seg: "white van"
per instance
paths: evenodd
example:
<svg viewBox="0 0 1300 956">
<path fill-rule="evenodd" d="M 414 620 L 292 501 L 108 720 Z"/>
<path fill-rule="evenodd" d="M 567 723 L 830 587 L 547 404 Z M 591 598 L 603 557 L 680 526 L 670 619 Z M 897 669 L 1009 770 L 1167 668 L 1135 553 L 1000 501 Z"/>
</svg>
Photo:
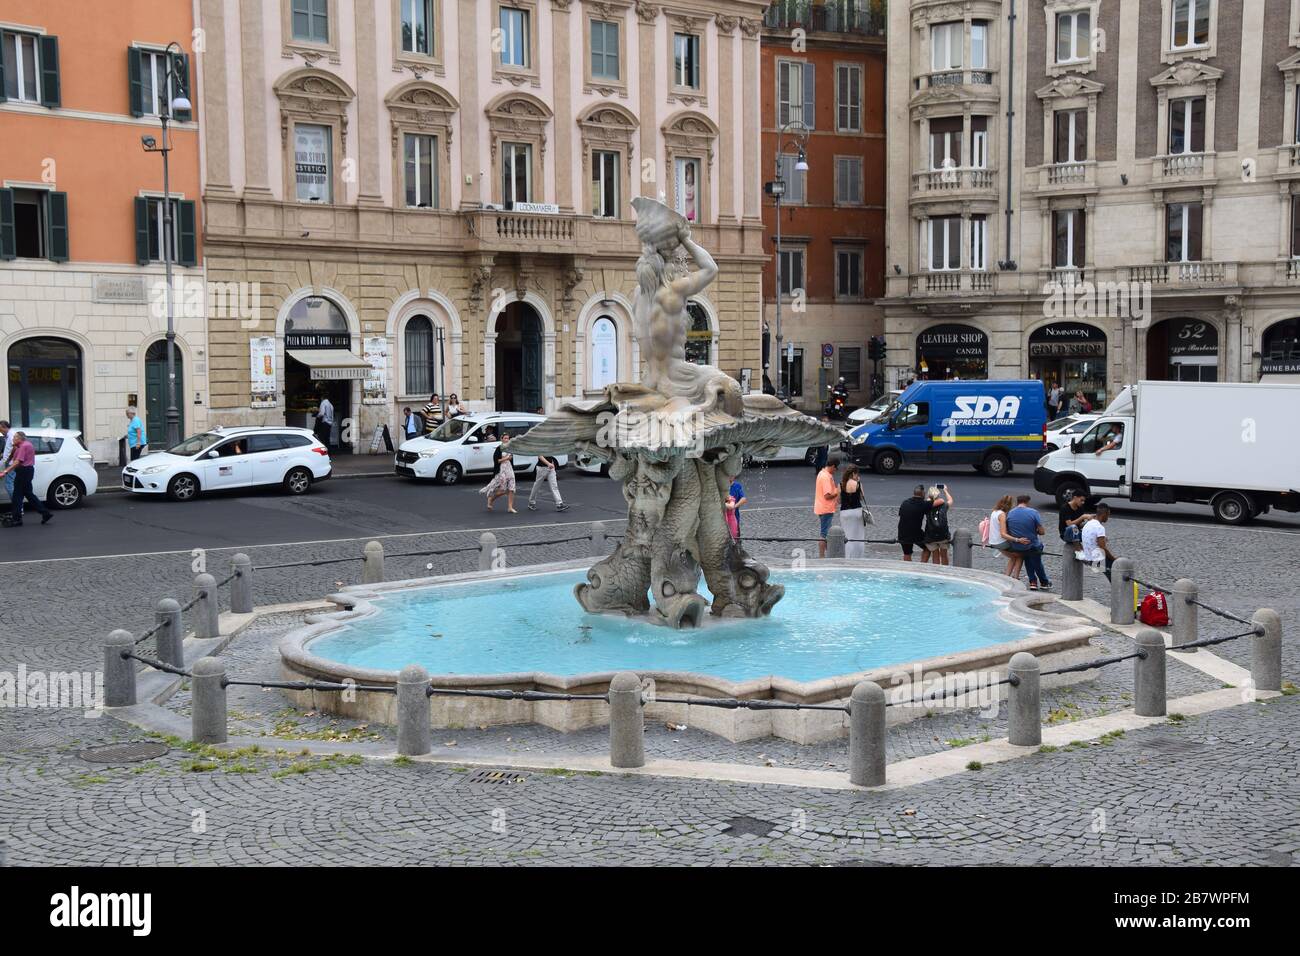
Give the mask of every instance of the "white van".
<svg viewBox="0 0 1300 956">
<path fill-rule="evenodd" d="M 444 484 L 455 484 L 465 475 L 493 473 L 494 454 L 502 436 L 519 437 L 545 418 L 541 414 L 517 412 L 487 412 L 460 416 L 446 421 L 428 435 L 409 440 L 401 444 L 395 456 L 395 472 L 400 476 L 419 479 L 434 479 Z M 537 457 L 518 455 L 513 457 L 513 468 L 517 475 L 532 473 L 537 465 Z M 567 455 L 554 456 L 558 466 L 567 464 Z"/>
</svg>

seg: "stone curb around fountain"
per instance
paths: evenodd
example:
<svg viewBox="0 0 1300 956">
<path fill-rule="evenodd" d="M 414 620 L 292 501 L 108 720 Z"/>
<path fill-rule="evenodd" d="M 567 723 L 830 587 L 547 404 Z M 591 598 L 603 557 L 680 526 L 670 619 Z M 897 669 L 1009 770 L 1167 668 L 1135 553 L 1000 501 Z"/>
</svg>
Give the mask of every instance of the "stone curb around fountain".
<svg viewBox="0 0 1300 956">
<path fill-rule="evenodd" d="M 774 676 L 736 682 L 694 672 L 648 671 L 639 675 L 653 686 L 654 695 L 793 700 L 805 704 L 846 703 L 856 683 L 868 679 L 891 689 L 911 682 L 914 677 L 988 670 L 999 680 L 1007 662 L 1015 652 L 1026 651 L 1045 657 L 1085 646 L 1101 631 L 1084 617 L 1071 619 L 1041 609 L 1056 598 L 1027 592 L 1020 584 L 993 572 L 946 567 L 941 571 L 874 559 L 807 560 L 807 569 L 864 570 L 970 581 L 997 589 L 1003 617 L 1010 623 L 1036 628 L 1036 632 L 1010 641 L 958 653 L 805 682 Z M 381 611 L 374 602 L 388 594 L 447 585 L 543 575 L 589 568 L 591 558 L 521 568 L 470 572 L 347 587 L 326 599 L 342 610 L 308 616 L 305 626 L 291 631 L 278 645 L 285 679 L 391 686 L 396 684 L 397 671 L 347 666 L 311 654 L 307 646 L 319 637 Z M 651 702 L 646 709 L 648 718 L 686 724 L 736 742 L 772 735 L 803 744 L 819 743 L 847 735 L 847 714 L 826 711 L 722 709 L 688 704 Z M 431 718 L 436 728 L 534 723 L 565 733 L 608 724 L 607 705 L 597 700 L 531 702 L 435 695 L 430 702 Z M 433 685 L 450 689 L 513 689 L 575 694 L 604 694 L 615 671 L 567 675 L 531 672 L 466 675 L 433 675 Z M 360 693 L 350 702 L 333 693 L 290 691 L 286 695 L 298 705 L 368 722 L 395 723 L 395 699 L 390 694 Z M 890 721 L 894 723 L 907 719 L 912 706 L 899 706 Z"/>
</svg>

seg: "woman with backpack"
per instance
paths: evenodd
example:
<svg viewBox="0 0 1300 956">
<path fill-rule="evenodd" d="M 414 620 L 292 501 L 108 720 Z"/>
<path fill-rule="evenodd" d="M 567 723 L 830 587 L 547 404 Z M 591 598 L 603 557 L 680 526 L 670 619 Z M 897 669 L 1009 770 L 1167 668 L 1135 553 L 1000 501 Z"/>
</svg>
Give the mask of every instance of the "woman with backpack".
<svg viewBox="0 0 1300 956">
<path fill-rule="evenodd" d="M 924 544 L 931 563 L 945 566 L 949 564 L 949 556 L 948 551 L 951 539 L 948 523 L 948 512 L 954 501 L 952 495 L 943 485 L 929 487 L 927 497 L 932 506 L 925 516 L 924 531 Z"/>
<path fill-rule="evenodd" d="M 1011 536 L 1007 529 L 1006 521 L 1007 515 L 1014 506 L 1014 498 L 1008 494 L 999 499 L 989 517 L 980 522 L 981 541 L 988 546 L 1004 552 L 1006 557 L 1005 574 L 1018 579 L 1023 562 L 1023 558 L 1011 549 L 1012 545 Z"/>
</svg>

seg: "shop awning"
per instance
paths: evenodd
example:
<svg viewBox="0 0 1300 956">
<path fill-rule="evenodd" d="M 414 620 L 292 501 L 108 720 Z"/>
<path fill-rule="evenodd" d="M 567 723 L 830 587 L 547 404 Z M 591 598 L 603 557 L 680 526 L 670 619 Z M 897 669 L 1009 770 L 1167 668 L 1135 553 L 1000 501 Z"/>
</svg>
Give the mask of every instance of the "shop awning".
<svg viewBox="0 0 1300 956">
<path fill-rule="evenodd" d="M 372 369 L 369 363 L 348 351 L 340 349 L 311 349 L 309 350 L 287 350 L 288 356 L 311 369 L 311 378 L 321 380 L 342 380 L 365 379 Z"/>
</svg>

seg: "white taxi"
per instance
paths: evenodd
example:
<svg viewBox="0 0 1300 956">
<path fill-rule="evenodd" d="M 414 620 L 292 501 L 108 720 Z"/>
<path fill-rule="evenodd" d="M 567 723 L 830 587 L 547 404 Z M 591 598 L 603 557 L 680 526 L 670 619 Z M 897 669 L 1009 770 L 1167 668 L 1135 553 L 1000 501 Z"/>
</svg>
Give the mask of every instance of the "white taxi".
<svg viewBox="0 0 1300 956">
<path fill-rule="evenodd" d="M 280 484 L 289 495 L 305 494 L 314 482 L 329 478 L 332 470 L 328 448 L 303 427 L 220 427 L 190 437 L 168 450 L 143 456 L 123 469 L 123 487 L 132 493 L 164 495 L 178 501 L 192 500 L 202 492 Z"/>
<path fill-rule="evenodd" d="M 545 419 L 543 415 L 519 412 L 485 412 L 455 417 L 444 422 L 428 435 L 409 440 L 401 444 L 395 455 L 395 473 L 400 476 L 418 479 L 434 479 L 443 484 L 455 484 L 467 475 L 492 473 L 494 469 L 494 453 L 503 435 L 519 437 Z M 516 475 L 532 473 L 537 466 L 537 457 L 517 455 L 512 460 Z M 558 454 L 555 458 L 558 466 L 565 466 L 568 456 Z"/>
</svg>

